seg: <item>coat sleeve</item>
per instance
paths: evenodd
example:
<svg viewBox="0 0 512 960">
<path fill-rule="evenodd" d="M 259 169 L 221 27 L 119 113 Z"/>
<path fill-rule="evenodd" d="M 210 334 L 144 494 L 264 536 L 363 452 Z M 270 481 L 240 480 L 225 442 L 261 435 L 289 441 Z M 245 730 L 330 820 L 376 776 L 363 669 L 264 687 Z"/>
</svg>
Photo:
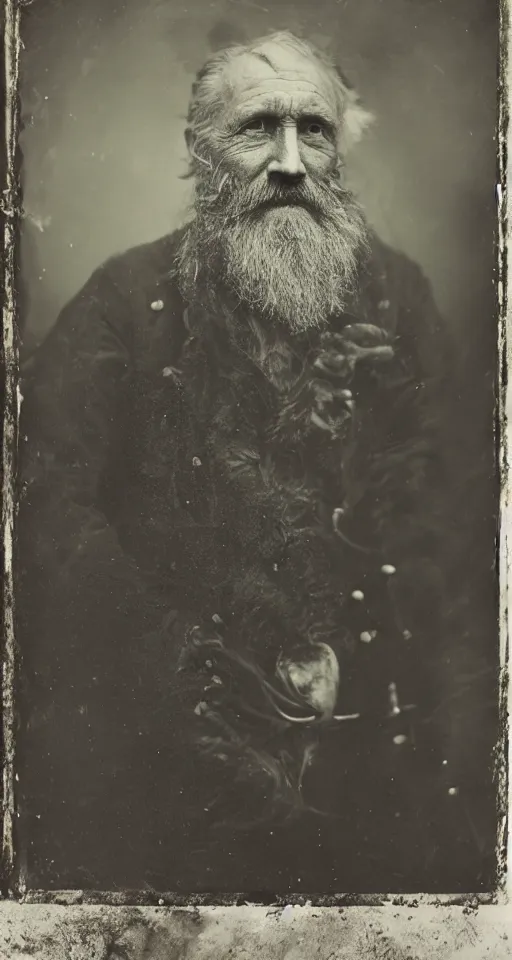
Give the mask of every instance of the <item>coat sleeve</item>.
<svg viewBox="0 0 512 960">
<path fill-rule="evenodd" d="M 448 327 L 437 306 L 429 283 L 416 265 L 403 257 L 396 272 L 397 325 L 395 342 L 397 363 L 383 372 L 373 413 L 376 437 L 371 470 L 370 496 L 363 506 L 373 518 L 387 561 L 398 568 L 400 576 L 394 579 L 406 619 L 425 624 L 425 617 L 433 627 L 436 612 L 442 610 L 450 514 L 451 495 L 449 450 L 452 419 L 453 348 Z"/>
<path fill-rule="evenodd" d="M 65 573 L 76 560 L 88 541 L 107 536 L 107 522 L 98 507 L 101 478 L 110 445 L 119 428 L 119 419 L 131 367 L 130 350 L 127 333 L 123 328 L 122 297 L 103 267 L 93 275 L 80 292 L 63 310 L 49 335 L 34 357 L 26 382 L 22 387 L 24 396 L 20 423 L 22 492 L 20 519 L 22 533 L 27 523 L 32 523 L 31 559 L 51 570 Z"/>
<path fill-rule="evenodd" d="M 96 271 L 77 296 L 66 306 L 36 356 L 25 386 L 20 423 L 20 504 L 18 524 L 18 589 L 17 608 L 18 632 L 26 663 L 25 677 L 35 685 L 30 692 L 35 705 L 45 703 L 54 714 L 60 704 L 67 717 L 75 700 L 103 699 L 103 709 L 110 709 L 120 691 L 131 699 L 133 714 L 152 715 L 143 709 L 145 695 L 155 697 L 154 680 L 159 677 L 163 687 L 172 673 L 175 647 L 168 629 L 170 612 L 165 597 L 155 589 L 133 558 L 124 552 L 105 506 L 105 477 L 108 461 L 123 447 L 133 364 L 133 310 L 128 302 L 129 290 L 118 271 L 107 264 Z M 100 730 L 102 711 L 96 711 Z"/>
</svg>

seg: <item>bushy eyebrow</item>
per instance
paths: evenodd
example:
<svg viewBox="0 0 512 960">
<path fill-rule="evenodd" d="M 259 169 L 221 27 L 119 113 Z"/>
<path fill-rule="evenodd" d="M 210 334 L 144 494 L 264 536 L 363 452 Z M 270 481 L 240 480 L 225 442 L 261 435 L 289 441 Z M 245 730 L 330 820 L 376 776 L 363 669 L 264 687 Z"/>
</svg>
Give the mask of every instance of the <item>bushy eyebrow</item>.
<svg viewBox="0 0 512 960">
<path fill-rule="evenodd" d="M 278 119 L 288 115 L 288 105 L 276 98 L 263 98 L 257 102 L 245 108 L 242 106 L 234 111 L 229 123 L 230 129 L 236 129 L 253 119 L 264 118 L 271 118 Z M 292 114 L 293 118 L 298 121 L 305 120 L 322 123 L 331 129 L 335 129 L 338 121 L 325 106 L 312 98 L 309 102 L 304 104 L 299 111 L 295 110 Z"/>
</svg>

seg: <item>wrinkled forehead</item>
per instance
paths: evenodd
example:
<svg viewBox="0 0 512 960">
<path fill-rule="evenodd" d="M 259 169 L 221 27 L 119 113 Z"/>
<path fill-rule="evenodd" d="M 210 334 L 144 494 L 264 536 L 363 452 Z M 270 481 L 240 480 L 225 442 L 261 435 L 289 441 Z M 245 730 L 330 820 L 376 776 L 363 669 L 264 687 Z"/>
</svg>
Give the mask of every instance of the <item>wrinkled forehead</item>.
<svg viewBox="0 0 512 960">
<path fill-rule="evenodd" d="M 269 42 L 253 52 L 242 53 L 226 63 L 221 76 L 221 91 L 223 109 L 230 113 L 251 104 L 264 106 L 266 101 L 289 102 L 308 110 L 329 113 L 334 121 L 340 119 L 340 96 L 333 74 L 311 56 L 304 55 L 297 51 Z"/>
</svg>

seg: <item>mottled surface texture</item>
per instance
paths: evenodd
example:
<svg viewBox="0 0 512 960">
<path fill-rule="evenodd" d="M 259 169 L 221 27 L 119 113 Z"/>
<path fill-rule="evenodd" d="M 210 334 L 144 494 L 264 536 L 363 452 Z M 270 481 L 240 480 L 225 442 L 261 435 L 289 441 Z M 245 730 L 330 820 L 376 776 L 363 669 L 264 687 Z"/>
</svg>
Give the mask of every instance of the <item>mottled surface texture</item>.
<svg viewBox="0 0 512 960">
<path fill-rule="evenodd" d="M 483 25 L 490 1 L 353 3 L 335 6 L 359 25 L 355 38 L 366 37 L 365 57 L 377 62 L 372 97 L 396 105 L 398 140 L 390 132 L 388 156 L 398 158 L 381 189 L 395 213 L 394 197 L 405 192 L 405 202 L 400 206 L 409 225 L 398 241 L 419 238 L 412 252 L 425 262 L 426 247 L 431 249 L 429 268 L 436 261 L 441 286 L 448 284 L 460 327 L 472 344 L 465 382 L 464 416 L 476 433 L 474 452 L 489 435 L 490 404 L 476 388 L 471 402 L 471 378 L 477 379 L 475 359 L 482 347 L 488 360 L 487 375 L 492 380 L 492 352 L 491 233 L 494 220 L 492 189 L 495 162 L 490 133 L 494 120 L 490 101 L 495 81 L 495 32 Z M 204 909 L 186 913 L 157 909 L 137 910 L 124 908 L 19 906 L 5 903 L 0 907 L 0 956 L 13 960 L 144 960 L 247 959 L 253 956 L 263 960 L 355 960 L 365 956 L 380 960 L 504 960 L 512 955 L 512 921 L 506 908 L 385 907 L 377 908 L 269 910 L 265 908 Z M 33 184 L 40 180 L 39 163 L 55 161 L 55 129 L 66 110 L 49 120 L 44 108 L 42 83 L 47 63 L 58 63 L 57 49 L 66 52 L 67 76 L 52 74 L 53 89 L 65 102 L 70 94 L 69 73 L 84 84 L 94 61 L 86 51 L 105 35 L 104 61 L 118 78 L 119 71 L 109 49 L 110 31 L 77 23 L 78 4 L 70 2 L 60 8 L 67 29 L 56 28 L 55 18 L 48 18 L 39 42 L 28 44 L 39 68 L 29 67 L 26 88 L 42 106 L 40 149 L 32 162 Z M 45 263 L 32 262 L 32 290 L 42 328 L 47 326 L 66 290 L 55 295 L 55 277 L 74 288 L 111 248 L 144 238 L 139 235 L 124 236 L 133 211 L 125 204 L 126 222 L 120 224 L 121 243 L 108 237 L 101 248 L 102 223 L 92 241 L 88 261 L 83 248 L 89 241 L 91 223 L 84 223 L 83 210 L 89 205 L 93 219 L 106 200 L 104 191 L 95 206 L 89 202 L 95 191 L 82 189 L 79 162 L 68 164 L 75 197 L 82 202 L 82 219 L 73 211 L 69 191 L 63 204 L 69 211 L 60 217 L 61 227 L 49 242 L 54 251 L 54 278 L 40 297 L 34 280 Z M 265 8 L 252 3 L 196 4 L 193 23 L 182 6 L 156 3 L 152 5 L 179 22 L 174 43 L 186 65 L 199 58 L 198 27 L 206 23 L 205 10 L 257 24 L 257 33 L 271 25 Z M 430 103 L 447 135 L 439 175 L 433 171 L 432 157 L 439 154 L 440 137 L 435 137 L 435 146 L 425 150 L 430 128 L 416 108 L 416 83 Z M 456 224 L 450 250 L 456 258 L 450 268 L 444 267 L 446 244 L 437 242 L 436 218 L 443 208 L 443 223 Z M 313 4 L 306 19 L 333 36 L 332 4 Z M 63 225 L 73 217 L 80 238 L 72 273 Z M 145 73 L 132 53 L 127 28 L 118 31 L 119 44 L 143 85 Z M 167 178 L 167 159 L 160 154 L 154 123 L 150 132 L 137 130 L 141 143 L 150 143 Z M 153 51 L 146 43 L 147 63 L 161 63 L 167 56 L 163 31 Z M 155 205 L 150 208 L 138 193 L 137 211 L 148 210 L 149 238 L 162 231 L 159 223 L 153 228 Z M 422 185 L 422 171 L 436 187 L 444 183 L 437 206 Z M 134 105 L 122 81 L 114 84 L 127 116 Z M 416 42 L 411 42 L 417 11 L 429 30 Z M 486 262 L 488 279 L 480 284 L 471 265 Z M 274 3 L 279 26 L 291 8 Z M 363 74 L 367 65 L 358 54 L 350 59 Z M 475 494 L 466 501 L 466 517 L 472 515 Z M 488 565 L 479 563 L 471 581 L 478 586 L 478 573 Z M 80 70 L 76 53 L 83 43 L 85 51 Z M 43 189 L 43 209 L 54 210 Z M 487 51 L 483 70 L 478 57 L 484 46 Z M 485 117 L 475 137 L 475 116 Z M 89 163 L 89 146 L 82 149 L 84 165 Z M 452 132 L 463 127 L 466 135 L 458 140 Z M 424 232 L 416 227 L 417 220 L 430 224 Z M 431 55 L 436 43 L 444 59 Z M 123 190 L 112 182 L 111 196 Z M 135 21 L 151 23 L 141 12 Z M 62 186 L 62 167 L 54 179 Z M 459 27 L 467 15 L 470 28 Z M 345 36 L 340 15 L 338 33 Z M 410 68 L 404 85 L 404 64 Z M 39 12 L 49 5 L 33 4 Z M 112 127 L 104 122 L 105 137 Z M 343 45 L 350 50 L 350 35 Z M 382 74 L 392 81 L 382 84 Z"/>
<path fill-rule="evenodd" d="M 460 402 L 453 434 L 453 487 L 465 480 L 454 517 L 454 544 L 462 560 L 449 584 L 453 589 L 454 636 L 448 638 L 442 695 L 458 698 L 445 745 L 450 770 L 473 764 L 467 794 L 489 788 L 489 766 L 495 728 L 496 609 L 492 566 L 496 495 L 491 448 L 495 317 L 491 282 L 494 160 L 491 133 L 494 127 L 495 15 L 489 3 L 406 3 L 394 0 L 383 15 L 382 4 L 320 4 L 313 10 L 278 3 L 273 14 L 257 4 L 205 6 L 202 14 L 166 4 L 101 5 L 41 4 L 27 12 L 24 67 L 25 235 L 26 318 L 31 335 L 41 335 L 51 324 L 57 308 L 106 254 L 159 233 L 177 216 L 183 198 L 177 190 L 169 202 L 181 156 L 180 121 L 191 77 L 207 51 L 233 37 L 287 24 L 324 45 L 330 37 L 380 120 L 376 133 L 354 162 L 354 178 L 381 233 L 422 263 L 431 277 L 456 339 L 460 361 L 453 372 Z M 491 849 L 488 828 L 476 825 L 472 842 L 485 854 Z M 443 161 L 435 174 L 433 160 L 441 154 Z M 167 159 L 173 150 L 175 169 Z"/>
<path fill-rule="evenodd" d="M 0 955 L 11 960 L 191 960 L 321 960 L 424 960 L 504 960 L 512 956 L 512 918 L 505 908 L 485 907 L 475 911 L 465 908 L 450 908 L 447 924 L 447 907 L 399 908 L 391 904 L 375 909 L 360 907 L 344 909 L 285 908 L 277 910 L 256 907 L 220 908 L 181 911 L 148 908 L 15 906 L 5 904 L 0 911 Z"/>
<path fill-rule="evenodd" d="M 494 346 L 497 326 L 492 281 L 495 159 L 492 137 L 495 123 L 496 13 L 492 2 L 423 2 L 362 3 L 276 4 L 271 12 L 259 4 L 200 4 L 194 10 L 168 3 L 43 3 L 31 5 L 25 14 L 22 88 L 25 126 L 21 138 L 24 160 L 26 320 L 31 335 L 41 335 L 52 324 L 57 309 L 106 255 L 163 232 L 178 218 L 185 197 L 177 175 L 183 171 L 182 119 L 192 76 L 209 51 L 231 39 L 286 25 L 325 46 L 330 42 L 379 119 L 376 131 L 352 160 L 353 180 L 382 236 L 419 262 L 433 280 L 435 292 L 455 339 L 457 358 L 453 365 L 454 409 L 446 412 L 451 475 L 445 489 L 458 490 L 446 542 L 452 557 L 446 575 L 449 629 L 442 635 L 436 689 L 445 714 L 443 756 L 446 761 L 446 796 L 472 797 L 471 815 L 464 824 L 477 866 L 467 881 L 473 891 L 489 884 L 494 846 L 492 808 L 491 756 L 496 737 L 497 612 L 493 563 L 497 487 L 492 452 Z M 112 740 L 114 727 L 97 710 L 91 718 L 77 700 L 84 724 L 93 723 Z M 152 778 L 141 778 L 150 804 L 155 793 Z M 90 888 L 100 884 L 96 876 L 83 876 L 80 882 Z M 105 783 L 116 771 L 106 762 Z M 299 885 L 303 871 L 296 869 L 293 882 Z M 134 751 L 133 738 L 126 737 L 128 751 Z M 88 794 L 77 791 L 84 805 Z"/>
</svg>

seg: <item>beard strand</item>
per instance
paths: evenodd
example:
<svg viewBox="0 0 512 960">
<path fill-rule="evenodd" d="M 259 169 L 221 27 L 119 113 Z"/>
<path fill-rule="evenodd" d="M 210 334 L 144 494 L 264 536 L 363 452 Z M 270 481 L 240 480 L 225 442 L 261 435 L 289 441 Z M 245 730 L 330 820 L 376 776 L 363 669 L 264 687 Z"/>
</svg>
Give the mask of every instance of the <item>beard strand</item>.
<svg viewBox="0 0 512 960">
<path fill-rule="evenodd" d="M 256 316 L 298 333 L 323 326 L 331 316 L 342 313 L 353 290 L 361 262 L 367 250 L 367 228 L 363 212 L 353 195 L 334 178 L 285 189 L 271 184 L 242 186 L 225 175 L 216 184 L 216 177 L 208 175 L 197 180 L 194 208 L 195 216 L 187 229 L 178 254 L 177 266 L 181 289 L 188 299 L 210 307 L 244 304 Z"/>
</svg>

